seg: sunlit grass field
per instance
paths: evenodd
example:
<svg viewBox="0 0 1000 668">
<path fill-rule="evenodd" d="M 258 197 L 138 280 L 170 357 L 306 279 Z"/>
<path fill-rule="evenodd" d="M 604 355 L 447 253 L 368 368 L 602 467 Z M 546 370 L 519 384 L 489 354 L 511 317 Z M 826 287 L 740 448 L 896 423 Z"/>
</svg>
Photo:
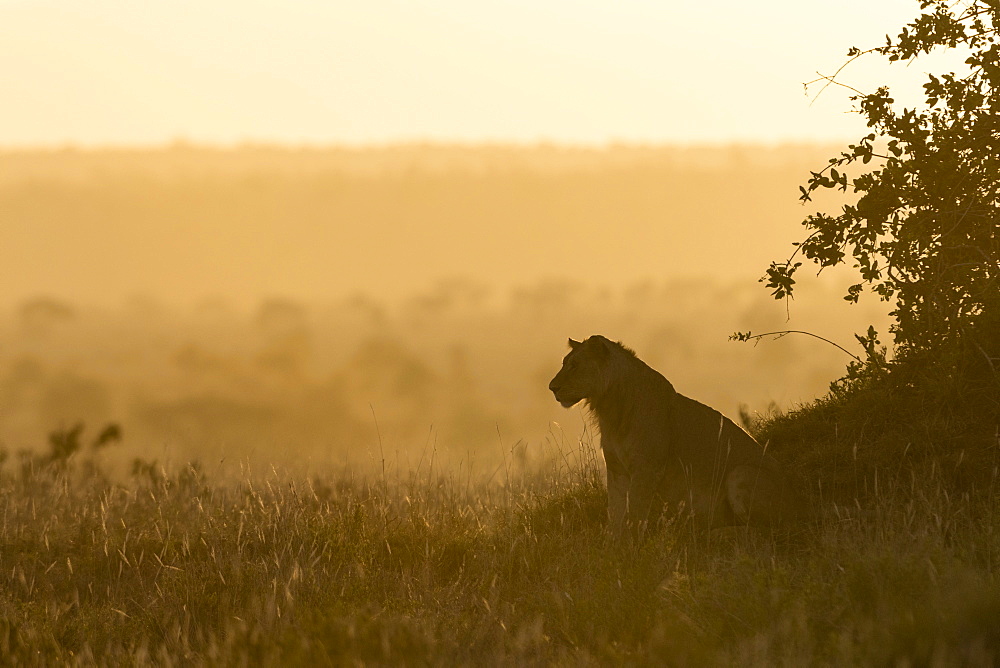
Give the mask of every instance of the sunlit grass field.
<svg viewBox="0 0 1000 668">
<path fill-rule="evenodd" d="M 683 526 L 666 525 L 642 545 L 618 544 L 606 531 L 602 464 L 588 438 L 528 472 L 511 460 L 489 475 L 437 470 L 427 459 L 415 468 L 305 475 L 250 471 L 208 474 L 193 464 L 169 470 L 137 460 L 130 477 L 112 480 L 104 471 L 101 452 L 8 456 L 0 469 L 0 655 L 13 664 L 192 665 L 512 664 L 807 665 L 989 665 L 1000 658 L 1000 498 L 995 494 L 952 495 L 931 474 L 888 477 L 868 502 L 839 506 L 823 501 L 821 519 L 792 536 L 767 536 L 733 528 L 696 536 Z"/>
</svg>

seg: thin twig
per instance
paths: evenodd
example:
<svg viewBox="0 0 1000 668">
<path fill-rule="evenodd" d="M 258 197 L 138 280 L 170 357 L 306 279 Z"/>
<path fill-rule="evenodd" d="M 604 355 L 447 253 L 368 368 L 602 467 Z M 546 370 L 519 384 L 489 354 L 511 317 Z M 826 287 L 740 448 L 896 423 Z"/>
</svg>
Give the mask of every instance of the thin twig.
<svg viewBox="0 0 1000 668">
<path fill-rule="evenodd" d="M 789 334 L 801 334 L 813 337 L 825 342 L 839 349 L 857 361 L 862 362 L 861 358 L 851 352 L 842 346 L 826 338 L 808 331 L 796 330 L 784 330 L 748 336 L 743 340 L 747 341 L 752 340 L 758 340 L 765 337 L 772 336 L 779 338 Z"/>
<path fill-rule="evenodd" d="M 833 75 L 823 75 L 819 73 L 821 78 L 804 84 L 807 90 L 810 84 L 815 83 L 821 80 L 825 80 L 826 82 L 813 98 L 809 105 L 813 104 L 823 92 L 833 83 L 849 88 L 862 95 L 863 93 L 841 83 L 836 81 L 836 77 L 849 65 L 862 56 L 879 50 L 876 48 L 859 52 L 850 58 L 836 70 Z"/>
<path fill-rule="evenodd" d="M 813 98 L 810 102 L 810 106 L 812 106 L 824 90 L 831 85 L 837 85 L 854 92 L 861 96 L 865 96 L 865 93 L 851 86 L 835 80 L 835 75 L 824 75 L 817 71 L 819 78 L 805 83 L 803 84 L 805 88 L 820 81 L 825 81 L 827 82 L 819 92 Z"/>
</svg>

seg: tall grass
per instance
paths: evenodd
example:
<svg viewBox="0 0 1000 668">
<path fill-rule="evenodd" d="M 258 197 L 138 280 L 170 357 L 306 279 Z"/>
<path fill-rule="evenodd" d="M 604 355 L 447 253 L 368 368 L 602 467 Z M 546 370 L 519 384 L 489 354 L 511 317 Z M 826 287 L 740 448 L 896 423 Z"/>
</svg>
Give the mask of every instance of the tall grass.
<svg viewBox="0 0 1000 668">
<path fill-rule="evenodd" d="M 576 455 L 529 474 L 514 467 L 482 479 L 429 469 L 355 478 L 348 473 L 295 478 L 274 473 L 213 479 L 191 465 L 168 473 L 154 466 L 137 466 L 130 480 L 114 482 L 78 454 L 58 463 L 26 458 L 0 468 L 0 654 L 13 664 L 443 664 L 556 663 L 576 665 L 618 663 L 777 665 L 988 664 L 1000 658 L 1000 516 L 997 497 L 956 497 L 935 481 L 912 479 L 910 488 L 885 489 L 865 506 L 828 508 L 822 520 L 790 540 L 730 529 L 697 536 L 669 525 L 641 545 L 620 545 L 605 532 L 605 494 L 594 448 L 586 444 Z"/>
</svg>

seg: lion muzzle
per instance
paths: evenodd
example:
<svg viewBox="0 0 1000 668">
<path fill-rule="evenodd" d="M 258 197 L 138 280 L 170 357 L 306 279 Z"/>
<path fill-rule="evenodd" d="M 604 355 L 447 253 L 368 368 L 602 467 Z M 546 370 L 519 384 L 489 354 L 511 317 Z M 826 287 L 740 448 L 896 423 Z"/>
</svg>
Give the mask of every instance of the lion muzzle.
<svg viewBox="0 0 1000 668">
<path fill-rule="evenodd" d="M 581 400 L 581 398 L 572 398 L 561 394 L 562 387 L 561 384 L 557 383 L 556 378 L 552 380 L 549 385 L 549 389 L 553 394 L 558 403 L 565 408 L 570 408 Z"/>
</svg>

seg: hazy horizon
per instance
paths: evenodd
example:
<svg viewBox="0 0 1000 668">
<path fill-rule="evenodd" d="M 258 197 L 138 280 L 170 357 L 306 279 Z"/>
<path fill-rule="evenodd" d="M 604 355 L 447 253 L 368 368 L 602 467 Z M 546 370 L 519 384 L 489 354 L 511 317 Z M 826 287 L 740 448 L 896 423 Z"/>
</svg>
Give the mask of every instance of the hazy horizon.
<svg viewBox="0 0 1000 668">
<path fill-rule="evenodd" d="M 459 278 L 504 292 L 545 279 L 618 289 L 631 284 L 675 278 L 755 282 L 770 261 L 789 251 L 806 210 L 795 197 L 804 176 L 836 148 L 828 145 L 724 146 L 617 145 L 600 149 L 551 145 L 391 145 L 370 148 L 254 146 L 230 148 L 175 144 L 156 149 L 0 151 L 0 206 L 8 223 L 0 227 L 0 244 L 13 251 L 0 272 L 7 287 L 1 300 L 8 305 L 41 296 L 102 305 L 119 304 L 140 294 L 177 304 L 224 298 L 246 307 L 276 295 L 312 301 L 338 300 L 358 294 L 398 300 Z"/>
<path fill-rule="evenodd" d="M 568 337 L 601 333 L 624 340 L 694 395 L 733 414 L 743 404 L 757 411 L 811 399 L 842 371 L 846 355 L 832 347 L 791 340 L 755 348 L 727 342 L 733 330 L 807 329 L 850 344 L 852 333 L 885 316 L 876 299 L 854 308 L 839 299 L 852 271 L 800 277 L 796 303 L 774 303 L 758 280 L 772 260 L 788 258 L 813 207 L 800 205 L 798 187 L 849 141 L 869 132 L 841 87 L 804 92 L 802 84 L 840 67 L 850 46 L 876 46 L 919 11 L 911 0 L 804 5 L 786 0 L 708 5 L 629 2 L 475 3 L 441 0 L 419 3 L 176 2 L 139 4 L 100 0 L 73 7 L 56 0 L 0 0 L 0 78 L 6 95 L 0 118 L 0 305 L 0 387 L 18 407 L 0 420 L 0 441 L 37 445 L 58 424 L 120 420 L 139 451 L 172 442 L 192 449 L 292 444 L 334 460 L 371 439 L 371 408 L 409 447 L 423 443 L 428 424 L 445 425 L 442 440 L 458 450 L 477 444 L 491 452 L 499 424 L 537 445 L 561 412 L 545 388 Z M 924 80 L 919 69 L 887 68 L 875 58 L 857 62 L 842 79 L 861 90 L 889 82 L 903 105 Z M 818 198 L 814 206 L 829 209 L 837 198 Z"/>
<path fill-rule="evenodd" d="M 830 146 L 613 147 L 600 150 L 560 147 L 401 145 L 365 149 L 211 148 L 180 144 L 157 150 L 0 151 L 0 246 L 9 251 L 0 269 L 0 385 L 16 406 L 0 424 L 0 441 L 37 444 L 58 423 L 121 421 L 137 452 L 170 445 L 173 452 L 245 453 L 272 443 L 296 443 L 290 452 L 333 462 L 350 455 L 353 443 L 371 444 L 373 406 L 387 438 L 408 453 L 425 443 L 429 424 L 458 458 L 471 446 L 493 454 L 497 428 L 538 448 L 554 419 L 568 424 L 570 439 L 582 428 L 581 414 L 563 412 L 547 393 L 546 384 L 563 353 L 566 338 L 600 333 L 626 342 L 690 394 L 734 415 L 741 405 L 765 412 L 773 400 L 783 409 L 820 394 L 851 358 L 814 340 L 788 339 L 755 347 L 728 342 L 732 331 L 808 330 L 848 345 L 872 321 L 884 329 L 884 306 L 871 298 L 855 307 L 839 299 L 851 272 L 801 278 L 795 303 L 776 303 L 758 281 L 770 261 L 789 255 L 807 209 L 797 201 L 797 185 L 834 150 Z"/>
</svg>

